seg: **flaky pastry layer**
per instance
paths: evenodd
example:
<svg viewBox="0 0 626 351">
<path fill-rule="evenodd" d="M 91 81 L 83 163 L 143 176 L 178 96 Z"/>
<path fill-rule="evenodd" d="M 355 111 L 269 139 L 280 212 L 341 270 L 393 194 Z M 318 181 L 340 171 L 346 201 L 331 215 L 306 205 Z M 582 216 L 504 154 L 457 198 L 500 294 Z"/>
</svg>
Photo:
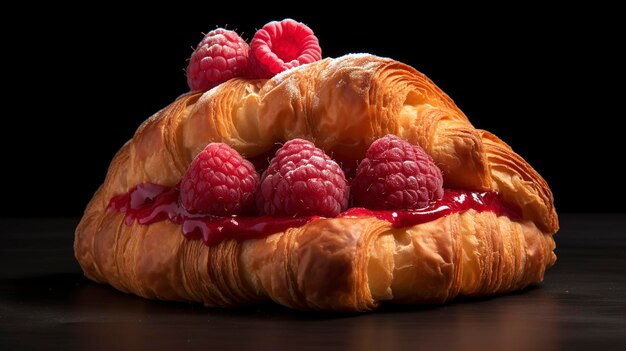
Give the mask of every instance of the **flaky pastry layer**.
<svg viewBox="0 0 626 351">
<path fill-rule="evenodd" d="M 105 181 L 92 199 L 76 232 L 75 253 L 87 277 L 145 297 L 172 300 L 197 301 L 213 306 L 236 306 L 270 299 L 296 309 L 359 311 L 375 308 L 381 300 L 402 303 L 439 303 L 459 295 L 484 295 L 514 290 L 543 279 L 544 270 L 555 262 L 553 234 L 559 229 L 550 188 L 538 173 L 500 139 L 485 131 L 475 129 L 447 95 L 422 74 L 402 63 L 370 55 L 350 55 L 334 59 L 327 59 L 293 69 L 268 80 L 232 79 L 205 93 L 184 95 L 146 121 L 113 159 Z M 505 203 L 520 210 L 522 218 L 516 222 L 489 212 L 470 211 L 407 228 L 393 229 L 387 222 L 371 218 L 318 220 L 262 239 L 226 242 L 208 248 L 199 241 L 185 240 L 178 225 L 167 221 L 146 225 L 124 225 L 123 214 L 107 211 L 108 200 L 140 183 L 148 182 L 166 185 L 177 184 L 195 155 L 210 142 L 225 142 L 248 158 L 270 151 L 275 144 L 297 137 L 312 140 L 317 146 L 340 158 L 361 159 L 372 141 L 391 132 L 423 147 L 440 167 L 447 187 L 498 192 Z"/>
</svg>

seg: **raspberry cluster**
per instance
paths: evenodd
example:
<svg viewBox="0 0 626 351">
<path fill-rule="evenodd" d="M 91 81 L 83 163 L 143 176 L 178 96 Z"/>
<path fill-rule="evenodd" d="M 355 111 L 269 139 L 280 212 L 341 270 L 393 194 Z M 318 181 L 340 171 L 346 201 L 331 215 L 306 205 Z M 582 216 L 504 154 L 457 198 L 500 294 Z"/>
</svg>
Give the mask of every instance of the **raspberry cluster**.
<svg viewBox="0 0 626 351">
<path fill-rule="evenodd" d="M 285 70 L 321 59 L 321 49 L 317 38 L 308 26 L 290 19 L 279 21 L 274 21 L 267 24 L 257 31 L 249 45 L 234 31 L 218 28 L 208 33 L 198 45 L 191 57 L 186 71 L 188 84 L 192 91 L 206 91 L 234 77 L 261 78 L 267 79 Z"/>
<path fill-rule="evenodd" d="M 277 150 L 267 168 L 260 177 L 253 164 L 224 143 L 211 143 L 197 155 L 181 181 L 180 202 L 189 213 L 222 216 L 255 213 L 274 216 L 306 216 L 313 215 L 333 217 L 346 210 L 351 198 L 355 205 L 373 209 L 392 210 L 406 210 L 422 208 L 443 196 L 443 180 L 441 172 L 432 159 L 423 149 L 393 135 L 388 135 L 373 142 L 357 168 L 355 176 L 350 185 L 338 163 L 309 141 L 301 139 L 290 140 Z M 193 91 L 205 91 L 233 77 L 269 78 L 285 70 L 321 59 L 321 49 L 317 38 L 308 26 L 290 19 L 268 23 L 255 33 L 250 46 L 236 32 L 219 28 L 208 33 L 191 56 L 187 70 L 188 84 Z"/>
<path fill-rule="evenodd" d="M 443 196 L 443 175 L 431 158 L 423 149 L 393 135 L 387 135 L 373 142 L 357 168 L 356 175 L 350 184 L 339 164 L 311 142 L 303 139 L 290 140 L 277 150 L 260 178 L 253 164 L 227 145 L 222 143 L 211 143 L 195 157 L 181 182 L 181 204 L 191 213 L 208 214 L 216 216 L 224 216 L 253 213 L 274 216 L 306 216 L 313 215 L 333 217 L 347 209 L 351 197 L 354 205 L 381 210 L 408 210 L 422 208 Z"/>
</svg>

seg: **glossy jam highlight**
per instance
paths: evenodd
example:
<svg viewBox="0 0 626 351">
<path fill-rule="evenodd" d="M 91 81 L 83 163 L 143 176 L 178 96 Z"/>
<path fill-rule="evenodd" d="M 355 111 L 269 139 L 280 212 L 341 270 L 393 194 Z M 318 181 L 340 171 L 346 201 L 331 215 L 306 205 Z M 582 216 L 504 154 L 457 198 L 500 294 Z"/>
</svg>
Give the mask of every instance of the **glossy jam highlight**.
<svg viewBox="0 0 626 351">
<path fill-rule="evenodd" d="M 108 210 L 125 213 L 125 224 L 130 225 L 135 221 L 145 225 L 161 221 L 168 220 L 181 225 L 183 234 L 189 239 L 201 240 L 208 245 L 214 245 L 224 240 L 232 239 L 243 240 L 261 238 L 294 227 L 299 227 L 311 221 L 325 219 L 317 216 L 289 217 L 255 216 L 241 216 L 221 217 L 192 214 L 186 211 L 179 203 L 179 186 L 170 187 L 147 183 L 132 188 L 129 192 L 115 196 L 110 201 Z M 388 222 L 394 227 L 399 228 L 429 222 L 452 213 L 463 212 L 471 209 L 481 212 L 489 211 L 515 219 L 519 218 L 518 213 L 502 204 L 495 192 L 476 192 L 460 190 L 445 189 L 443 198 L 432 203 L 427 207 L 418 210 L 386 211 L 370 210 L 363 208 L 351 208 L 340 214 L 335 218 L 356 218 L 375 217 Z"/>
</svg>

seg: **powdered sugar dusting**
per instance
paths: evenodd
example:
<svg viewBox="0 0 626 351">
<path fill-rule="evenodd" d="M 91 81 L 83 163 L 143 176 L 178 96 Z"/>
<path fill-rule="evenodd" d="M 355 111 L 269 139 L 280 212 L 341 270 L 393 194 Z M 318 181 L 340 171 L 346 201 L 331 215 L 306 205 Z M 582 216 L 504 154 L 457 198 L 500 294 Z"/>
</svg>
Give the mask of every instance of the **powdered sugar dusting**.
<svg viewBox="0 0 626 351">
<path fill-rule="evenodd" d="M 198 104 L 202 103 L 205 101 L 209 102 L 208 101 L 212 100 L 225 83 L 219 83 L 221 84 L 215 86 L 203 93 L 201 97 L 199 99 Z"/>
<path fill-rule="evenodd" d="M 266 86 L 275 87 L 280 85 L 284 90 L 287 94 L 288 98 L 292 100 L 298 98 L 301 94 L 298 82 L 298 78 L 293 74 L 303 69 L 316 62 L 312 62 L 291 68 L 277 74 L 269 80 L 266 84 Z M 267 85 L 269 83 L 271 85 Z"/>
<path fill-rule="evenodd" d="M 361 69 L 365 70 L 369 73 L 373 73 L 383 60 L 388 60 L 390 59 L 380 57 L 367 53 L 351 53 L 346 55 L 335 58 L 331 58 L 331 62 L 325 71 L 338 69 L 353 66 L 357 66 Z M 293 73 L 299 70 L 306 69 L 306 67 L 319 61 L 309 63 L 291 68 L 277 74 L 271 79 L 278 84 L 280 83 Z"/>
<path fill-rule="evenodd" d="M 285 90 L 290 100 L 294 100 L 300 96 L 300 91 L 297 83 L 295 78 L 293 77 L 288 77 L 287 79 L 283 79 L 280 83 L 280 84 Z"/>
<path fill-rule="evenodd" d="M 340 57 L 340 58 L 347 59 L 354 59 L 365 58 L 373 56 L 375 56 L 369 53 L 350 53 Z"/>
<path fill-rule="evenodd" d="M 348 86 L 352 90 L 361 88 L 359 85 L 351 85 L 349 81 L 358 81 L 364 79 L 369 79 L 389 59 L 380 57 L 366 53 L 351 53 L 332 60 L 319 74 L 319 79 L 334 82 L 337 90 L 341 90 Z M 313 109 L 318 109 L 321 102 L 317 95 L 313 100 L 312 105 Z"/>
<path fill-rule="evenodd" d="M 373 74 L 380 65 L 381 61 L 388 60 L 371 54 L 365 53 L 352 53 L 340 57 L 332 61 L 327 68 L 328 71 L 333 71 L 338 70 L 349 67 L 354 67 L 365 71 L 370 74 Z"/>
</svg>

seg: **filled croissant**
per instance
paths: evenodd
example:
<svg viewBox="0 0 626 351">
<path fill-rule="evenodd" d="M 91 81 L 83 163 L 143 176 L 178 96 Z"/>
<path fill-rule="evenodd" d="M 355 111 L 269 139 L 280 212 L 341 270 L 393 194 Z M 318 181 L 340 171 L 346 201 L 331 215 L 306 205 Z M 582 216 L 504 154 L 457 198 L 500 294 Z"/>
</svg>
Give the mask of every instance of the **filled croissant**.
<svg viewBox="0 0 626 351">
<path fill-rule="evenodd" d="M 559 229 L 550 188 L 537 172 L 500 139 L 486 131 L 475 129 L 450 98 L 425 76 L 401 62 L 366 54 L 326 59 L 291 69 L 268 80 L 233 78 L 204 93 L 187 93 L 146 121 L 114 157 L 105 180 L 89 204 L 75 234 L 75 255 L 88 279 L 109 284 L 122 291 L 153 299 L 200 302 L 208 306 L 243 306 L 270 300 L 296 310 L 363 311 L 375 309 L 383 302 L 403 304 L 443 303 L 459 296 L 482 296 L 516 290 L 543 279 L 545 270 L 555 263 L 553 234 Z M 234 235 L 210 244 L 184 236 L 184 223 L 167 218 L 142 224 L 111 204 L 112 200 L 131 193 L 141 183 L 175 188 L 198 153 L 210 142 L 224 142 L 248 159 L 271 153 L 276 144 L 297 138 L 313 141 L 315 145 L 338 159 L 362 160 L 373 141 L 390 133 L 423 148 L 441 170 L 445 188 L 474 194 L 485 193 L 494 194 L 488 207 L 482 199 L 474 199 L 475 204 L 458 210 L 447 210 L 429 220 L 400 225 L 376 215 L 340 215 L 334 218 L 312 217 L 261 236 Z"/>
</svg>

